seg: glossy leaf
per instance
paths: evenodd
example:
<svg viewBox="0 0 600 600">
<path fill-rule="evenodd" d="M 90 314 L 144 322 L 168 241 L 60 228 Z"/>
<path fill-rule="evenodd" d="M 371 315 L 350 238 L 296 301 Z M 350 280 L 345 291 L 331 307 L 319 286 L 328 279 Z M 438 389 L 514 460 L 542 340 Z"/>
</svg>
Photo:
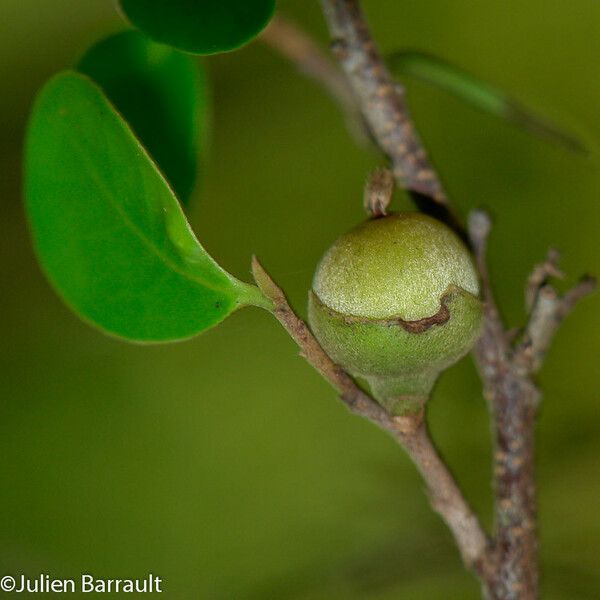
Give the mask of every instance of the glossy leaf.
<svg viewBox="0 0 600 600">
<path fill-rule="evenodd" d="M 128 20 L 152 39 L 167 44 L 184 51 L 199 54 L 213 54 L 237 49 L 255 37 L 266 26 L 275 9 L 275 0 L 120 0 L 121 9 Z"/>
<path fill-rule="evenodd" d="M 125 31 L 108 37 L 94 45 L 84 56 L 78 66 L 78 70 L 88 75 L 100 85 L 110 100 L 133 129 L 139 139 L 154 159 L 182 202 L 187 204 L 195 183 L 199 146 L 206 145 L 209 116 L 209 108 L 206 72 L 189 56 L 178 52 L 167 46 L 155 43 L 138 31 Z"/>
<path fill-rule="evenodd" d="M 392 71 L 399 76 L 409 75 L 442 89 L 452 94 L 479 109 L 509 122 L 539 137 L 558 143 L 572 151 L 586 153 L 586 149 L 582 142 L 569 133 L 542 118 L 501 90 L 456 66 L 430 54 L 412 51 L 403 51 L 392 54 L 387 60 Z"/>
<path fill-rule="evenodd" d="M 165 341 L 187 338 L 218 323 L 238 307 L 245 304 L 265 305 L 265 301 L 256 287 L 240 282 L 220 268 L 197 241 L 175 196 L 149 156 L 98 86 L 85 76 L 74 72 L 66 72 L 53 77 L 37 98 L 29 126 L 26 154 L 26 191 L 28 215 L 38 257 L 51 282 L 74 311 L 109 333 L 136 341 Z"/>
</svg>

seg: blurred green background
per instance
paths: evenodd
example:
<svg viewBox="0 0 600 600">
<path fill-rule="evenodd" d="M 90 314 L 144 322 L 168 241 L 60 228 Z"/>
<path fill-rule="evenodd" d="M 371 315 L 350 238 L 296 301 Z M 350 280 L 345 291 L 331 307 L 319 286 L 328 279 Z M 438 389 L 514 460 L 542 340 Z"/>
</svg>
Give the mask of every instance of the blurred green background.
<svg viewBox="0 0 600 600">
<path fill-rule="evenodd" d="M 34 260 L 23 216 L 20 157 L 25 123 L 34 93 L 51 74 L 70 65 L 100 36 L 123 26 L 110 0 L 0 0 L 0 330 L 0 573 L 77 577 L 84 571 L 106 578 L 145 576 L 149 571 L 163 578 L 167 599 L 393 600 L 465 600 L 478 598 L 478 585 L 463 570 L 448 531 L 428 507 L 420 478 L 391 439 L 341 408 L 332 391 L 297 355 L 294 345 L 270 316 L 257 309 L 244 310 L 191 343 L 139 348 L 104 337 L 74 318 L 51 291 Z M 552 244 L 564 250 L 564 266 L 571 280 L 586 270 L 600 272 L 599 258 L 600 4 L 592 0 L 564 2 L 503 0 L 405 1 L 364 0 L 365 8 L 382 49 L 416 48 L 436 53 L 494 82 L 580 136 L 591 149 L 590 157 L 576 156 L 532 138 L 423 85 L 409 84 L 411 108 L 456 205 L 463 212 L 483 204 L 496 215 L 490 262 L 505 317 L 515 327 L 523 321 L 523 283 L 529 269 Z M 322 91 L 257 42 L 242 51 L 209 59 L 215 110 L 213 152 L 192 212 L 193 225 L 207 248 L 233 274 L 249 279 L 249 256 L 256 252 L 302 312 L 315 263 L 330 241 L 362 219 L 361 189 L 368 170 L 381 161 L 375 153 L 354 146 L 338 111 Z M 559 334 L 540 379 L 546 393 L 539 428 L 539 476 L 544 598 L 572 600 L 600 598 L 600 404 L 597 368 L 600 351 L 599 296 L 581 305 Z M 489 426 L 473 362 L 468 358 L 442 377 L 429 410 L 433 434 L 471 500 L 489 526 L 491 519 Z M 316 0 L 281 1 L 279 6 L 324 42 L 326 34 Z"/>
</svg>

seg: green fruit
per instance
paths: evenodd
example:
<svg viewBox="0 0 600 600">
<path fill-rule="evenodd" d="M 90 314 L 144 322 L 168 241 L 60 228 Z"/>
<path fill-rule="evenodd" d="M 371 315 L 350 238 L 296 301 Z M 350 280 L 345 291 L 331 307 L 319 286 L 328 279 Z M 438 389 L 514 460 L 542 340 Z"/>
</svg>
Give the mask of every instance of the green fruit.
<svg viewBox="0 0 600 600">
<path fill-rule="evenodd" d="M 322 258 L 314 277 L 313 289 L 309 296 L 309 322 L 320 344 L 333 359 L 354 376 L 366 379 L 376 399 L 393 415 L 403 415 L 421 411 L 440 372 L 457 361 L 469 351 L 478 337 L 482 319 L 482 312 L 477 275 L 468 250 L 460 239 L 445 224 L 419 213 L 402 213 L 366 222 L 338 239 Z"/>
</svg>

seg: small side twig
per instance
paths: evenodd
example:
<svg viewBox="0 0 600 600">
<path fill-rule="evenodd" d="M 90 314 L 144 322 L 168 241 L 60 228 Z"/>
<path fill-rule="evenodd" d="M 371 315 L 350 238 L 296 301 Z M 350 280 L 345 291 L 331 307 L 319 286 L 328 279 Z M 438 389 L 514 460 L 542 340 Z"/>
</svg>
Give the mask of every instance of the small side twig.
<svg viewBox="0 0 600 600">
<path fill-rule="evenodd" d="M 493 417 L 495 436 L 495 456 L 496 526 L 494 546 L 498 556 L 499 570 L 492 582 L 492 597 L 503 599 L 535 600 L 538 593 L 538 579 L 534 455 L 535 423 L 540 394 L 531 376 L 539 370 L 553 337 L 562 321 L 580 299 L 592 292 L 596 281 L 587 277 L 562 297 L 547 283 L 550 277 L 563 277 L 558 266 L 559 253 L 551 249 L 546 261 L 536 266 L 529 277 L 526 289 L 526 301 L 530 309 L 529 319 L 522 342 L 513 348 L 511 331 L 506 331 L 495 303 L 486 261 L 487 240 L 491 229 L 491 221 L 484 211 L 473 211 L 470 216 L 469 227 L 470 237 L 482 283 L 486 317 L 483 333 L 475 349 L 476 360 Z"/>
<path fill-rule="evenodd" d="M 497 554 L 498 570 L 488 583 L 490 597 L 499 600 L 533 600 L 537 598 L 538 580 L 536 514 L 534 463 L 534 427 L 539 393 L 535 385 L 513 365 L 509 334 L 505 328 L 495 302 L 486 260 L 487 243 L 491 228 L 491 220 L 483 210 L 472 211 L 469 220 L 469 234 L 481 280 L 485 314 L 483 333 L 474 350 L 475 359 L 484 387 L 484 394 L 489 404 L 494 432 L 495 450 L 494 455 L 495 523 L 494 550 Z"/>
<path fill-rule="evenodd" d="M 490 380 L 494 379 L 496 373 L 507 369 L 509 349 L 509 337 L 506 332 L 494 295 L 487 263 L 487 254 L 488 240 L 492 226 L 491 217 L 483 210 L 474 210 L 469 214 L 468 225 L 469 237 L 473 251 L 477 268 L 480 276 L 485 316 L 483 332 L 477 345 L 475 352 L 479 365 L 489 376 Z"/>
<path fill-rule="evenodd" d="M 596 291 L 597 287 L 597 282 L 596 278 L 589 275 L 585 275 L 576 286 L 563 295 L 557 309 L 556 315 L 557 316 L 558 326 L 575 307 L 579 301 Z"/>
<path fill-rule="evenodd" d="M 563 321 L 574 308 L 579 301 L 595 291 L 596 287 L 596 280 L 589 276 L 584 276 L 579 283 L 562 295 L 551 285 L 547 281 L 549 277 L 563 277 L 558 267 L 558 253 L 551 251 L 546 262 L 536 266 L 529 280 L 529 284 L 527 288 L 527 302 L 530 308 L 529 318 L 522 341 L 517 347 L 515 353 L 515 361 L 522 366 L 527 374 L 536 374 L 541 367 L 555 335 Z"/>
<path fill-rule="evenodd" d="M 274 315 L 298 345 L 304 358 L 338 391 L 342 400 L 352 412 L 369 420 L 392 435 L 405 450 L 417 467 L 427 484 L 432 505 L 444 520 L 454 535 L 465 564 L 480 574 L 493 572 L 491 555 L 488 551 L 488 540 L 476 516 L 466 501 L 450 472 L 439 455 L 429 436 L 423 418 L 393 417 L 355 383 L 351 376 L 332 360 L 321 347 L 304 321 L 298 317 L 290 306 L 283 292 L 254 256 L 252 266 L 255 282 L 274 305 Z"/>
<path fill-rule="evenodd" d="M 533 269 L 527 281 L 525 292 L 525 297 L 526 305 L 528 312 L 532 309 L 539 291 L 549 278 L 557 278 L 562 279 L 564 275 L 559 267 L 560 253 L 557 249 L 551 248 L 548 252 L 546 260 L 536 265 Z"/>
</svg>

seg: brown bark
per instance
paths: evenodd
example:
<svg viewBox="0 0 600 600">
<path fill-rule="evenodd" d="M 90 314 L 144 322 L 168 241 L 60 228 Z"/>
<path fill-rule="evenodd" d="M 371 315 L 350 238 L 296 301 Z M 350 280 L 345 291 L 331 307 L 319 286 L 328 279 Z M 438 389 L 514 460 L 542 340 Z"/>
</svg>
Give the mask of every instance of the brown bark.
<svg viewBox="0 0 600 600">
<path fill-rule="evenodd" d="M 395 177 L 407 189 L 431 198 L 442 205 L 447 205 L 447 198 L 440 181 L 430 162 L 426 151 L 411 120 L 404 97 L 404 90 L 392 78 L 381 57 L 357 2 L 350 0 L 321 0 L 332 38 L 332 50 L 343 68 L 362 109 L 363 115 L 380 147 L 390 159 Z"/>
</svg>

